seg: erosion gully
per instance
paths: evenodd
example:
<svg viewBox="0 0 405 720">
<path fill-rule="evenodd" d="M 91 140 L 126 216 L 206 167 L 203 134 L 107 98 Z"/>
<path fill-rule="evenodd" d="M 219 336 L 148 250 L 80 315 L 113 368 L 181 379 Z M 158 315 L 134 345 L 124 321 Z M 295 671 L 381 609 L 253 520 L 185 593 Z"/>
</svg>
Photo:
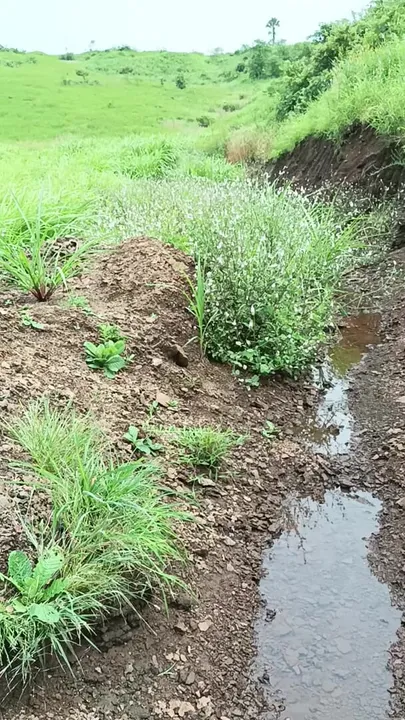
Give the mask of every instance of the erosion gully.
<svg viewBox="0 0 405 720">
<path fill-rule="evenodd" d="M 308 497 L 291 496 L 285 504 L 283 533 L 263 555 L 264 572 L 261 588 L 263 610 L 255 625 L 258 651 L 255 670 L 271 703 L 280 709 L 278 716 L 284 720 L 382 720 L 389 716 L 389 693 L 393 680 L 387 666 L 389 648 L 396 639 L 396 632 L 401 622 L 401 611 L 392 604 L 388 587 L 379 581 L 372 572 L 367 560 L 369 539 L 378 531 L 378 516 L 383 504 L 366 491 L 326 491 L 322 503 Z M 348 401 L 349 386 L 348 371 L 361 360 L 371 346 L 377 344 L 380 315 L 362 314 L 347 320 L 341 330 L 341 341 L 331 350 L 325 363 L 314 372 L 314 383 L 324 389 L 322 401 L 307 423 L 296 431 L 314 452 L 331 457 L 348 453 L 355 428 Z"/>
</svg>

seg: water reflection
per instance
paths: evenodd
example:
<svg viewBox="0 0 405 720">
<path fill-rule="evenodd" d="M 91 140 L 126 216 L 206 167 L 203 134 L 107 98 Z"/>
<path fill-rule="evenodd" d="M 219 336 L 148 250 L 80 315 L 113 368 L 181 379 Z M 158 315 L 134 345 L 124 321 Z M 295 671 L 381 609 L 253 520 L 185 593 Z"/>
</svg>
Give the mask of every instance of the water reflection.
<svg viewBox="0 0 405 720">
<path fill-rule="evenodd" d="M 262 581 L 261 590 L 267 601 L 267 618 L 275 616 L 271 623 L 260 619 L 257 624 L 258 646 L 258 671 L 261 676 L 266 670 L 270 677 L 270 693 L 280 693 L 286 700 L 286 708 L 281 717 L 293 720 L 381 720 L 386 717 L 391 676 L 386 667 L 388 652 L 401 618 L 400 611 L 392 607 L 388 589 L 373 576 L 368 565 L 366 540 L 377 528 L 377 515 L 381 505 L 371 495 L 363 493 L 352 496 L 328 491 L 322 504 L 310 499 L 292 500 L 286 510 L 286 530 L 265 555 L 264 564 L 267 574 Z"/>
<path fill-rule="evenodd" d="M 347 319 L 341 331 L 340 341 L 330 350 L 329 357 L 321 367 L 314 370 L 314 383 L 319 387 L 327 389 L 314 415 L 306 420 L 305 426 L 298 429 L 299 434 L 308 440 L 312 448 L 315 452 L 329 456 L 346 453 L 350 443 L 353 425 L 353 418 L 350 412 L 348 403 L 347 392 L 349 385 L 345 375 L 349 369 L 360 361 L 370 346 L 378 342 L 378 332 L 381 318 L 379 314 L 361 314 Z"/>
</svg>

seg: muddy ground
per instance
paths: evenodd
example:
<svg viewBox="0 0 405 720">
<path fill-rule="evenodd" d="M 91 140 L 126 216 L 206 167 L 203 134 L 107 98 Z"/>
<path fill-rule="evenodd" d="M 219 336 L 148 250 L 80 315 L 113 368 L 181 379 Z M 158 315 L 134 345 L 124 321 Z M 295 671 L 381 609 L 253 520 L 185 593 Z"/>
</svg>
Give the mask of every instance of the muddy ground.
<svg viewBox="0 0 405 720">
<path fill-rule="evenodd" d="M 296 433 L 318 399 L 310 381 L 272 380 L 259 390 L 247 390 L 226 368 L 207 363 L 191 340 L 196 333 L 186 309 L 184 273 L 190 270 L 186 256 L 153 240 L 140 238 L 127 241 L 111 254 L 100 259 L 91 273 L 71 286 L 73 292 L 87 297 L 97 317 L 87 316 L 80 310 L 64 307 L 62 293 L 47 304 L 29 303 L 32 316 L 46 326 L 43 332 L 21 327 L 19 312 L 28 299 L 5 291 L 0 298 L 0 405 L 2 417 L 8 418 L 31 399 L 48 392 L 56 403 L 71 400 L 79 410 L 92 410 L 124 456 L 129 451 L 121 439 L 129 424 L 140 425 L 147 417 L 148 408 L 159 391 L 179 403 L 175 408 L 160 407 L 155 421 L 164 425 L 214 424 L 247 435 L 244 445 L 232 453 L 213 485 L 195 487 L 197 506 L 189 504 L 198 522 L 178 529 L 190 557 L 187 566 L 175 568 L 191 589 L 171 599 L 167 614 L 158 596 L 153 598 L 140 624 L 134 617 L 115 618 L 100 636 L 101 652 L 84 647 L 75 680 L 56 670 L 41 678 L 24 698 L 3 700 L 2 718 L 72 718 L 104 719 L 159 718 L 276 719 L 280 706 L 264 699 L 265 678 L 254 679 L 250 669 L 254 653 L 253 627 L 260 599 L 258 590 L 263 546 L 280 532 L 282 500 L 292 491 L 321 498 L 325 487 L 353 484 L 377 492 L 384 501 L 382 525 L 371 559 L 376 572 L 388 583 L 401 607 L 405 596 L 405 561 L 402 548 L 405 512 L 405 486 L 402 470 L 405 397 L 405 301 L 400 292 L 385 304 L 380 345 L 374 349 L 352 375 L 351 408 L 358 422 L 353 454 L 334 462 L 312 453 Z M 85 367 L 82 342 L 96 339 L 99 320 L 117 323 L 128 336 L 134 362 L 113 381 Z M 17 451 L 5 436 L 0 443 L 0 477 L 3 481 L 0 509 L 0 566 L 4 566 L 7 553 L 23 541 L 16 510 L 27 511 L 28 489 L 14 489 L 6 482 L 13 478 L 7 462 Z M 396 682 L 393 698 L 399 719 L 405 694 L 402 658 L 405 648 L 403 630 L 391 657 Z M 165 462 L 165 483 L 182 492 L 190 490 L 190 475 L 183 467 Z M 269 440 L 261 434 L 267 419 L 282 429 L 278 440 Z M 177 365 L 173 345 L 183 346 L 188 358 L 187 368 Z"/>
</svg>

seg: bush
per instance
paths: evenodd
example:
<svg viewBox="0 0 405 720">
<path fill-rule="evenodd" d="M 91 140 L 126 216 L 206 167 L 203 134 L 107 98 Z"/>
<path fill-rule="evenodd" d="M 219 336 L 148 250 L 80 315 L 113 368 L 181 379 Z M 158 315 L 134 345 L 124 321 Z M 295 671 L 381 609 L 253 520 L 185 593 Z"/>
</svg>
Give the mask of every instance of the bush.
<svg viewBox="0 0 405 720">
<path fill-rule="evenodd" d="M 134 73 L 134 69 L 130 66 L 125 66 L 121 68 L 120 68 L 118 72 L 121 74 L 132 74 Z"/>
<path fill-rule="evenodd" d="M 244 63 L 238 63 L 235 69 L 237 73 L 242 73 L 246 71 L 246 64 Z"/>
<path fill-rule="evenodd" d="M 341 230 L 333 212 L 288 190 L 281 192 L 271 187 L 262 189 L 241 182 L 219 190 L 213 205 L 192 231 L 193 242 L 206 268 L 204 295 L 205 339 L 207 353 L 212 359 L 231 363 L 241 371 L 248 369 L 260 375 L 281 371 L 296 373 L 310 363 L 318 345 L 324 339 L 324 329 L 331 317 L 334 290 L 343 268 L 350 262 L 354 231 L 351 226 Z"/>
<path fill-rule="evenodd" d="M 235 112 L 238 108 L 238 106 L 234 104 L 230 103 L 225 103 L 223 106 L 223 110 L 226 112 Z"/>
<path fill-rule="evenodd" d="M 212 121 L 208 116 L 201 116 L 196 119 L 198 124 L 202 127 L 209 127 Z"/>
<path fill-rule="evenodd" d="M 185 75 L 179 74 L 176 79 L 176 87 L 180 89 L 185 89 L 186 87 L 186 82 L 184 76 Z"/>
<path fill-rule="evenodd" d="M 60 61 L 61 60 L 68 61 L 73 61 L 75 58 L 74 54 L 71 52 L 67 52 L 59 56 Z"/>
</svg>

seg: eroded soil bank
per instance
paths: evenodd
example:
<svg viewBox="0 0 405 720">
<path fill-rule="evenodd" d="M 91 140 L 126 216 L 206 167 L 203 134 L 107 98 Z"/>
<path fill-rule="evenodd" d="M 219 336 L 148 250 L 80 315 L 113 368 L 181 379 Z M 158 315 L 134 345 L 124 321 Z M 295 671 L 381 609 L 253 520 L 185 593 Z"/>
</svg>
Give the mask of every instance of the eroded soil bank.
<svg viewBox="0 0 405 720">
<path fill-rule="evenodd" d="M 35 688 L 20 701 L 3 700 L 3 718 L 86 718 L 90 720 L 144 718 L 276 718 L 282 712 L 280 702 L 272 702 L 264 677 L 257 679 L 251 667 L 255 657 L 254 628 L 260 605 L 259 586 L 264 546 L 280 535 L 285 520 L 282 506 L 291 494 L 322 501 L 328 489 L 353 486 L 375 493 L 383 501 L 382 526 L 374 541 L 370 558 L 374 572 L 387 584 L 401 610 L 405 595 L 402 542 L 405 529 L 405 509 L 398 502 L 405 494 L 402 470 L 405 394 L 405 301 L 400 295 L 382 310 L 380 343 L 350 375 L 349 404 L 355 423 L 350 455 L 329 458 L 315 452 L 299 431 L 312 416 L 319 395 L 310 378 L 299 383 L 273 380 L 259 390 L 248 391 L 224 368 L 202 360 L 195 343 L 186 344 L 195 334 L 184 297 L 184 272 L 188 270 L 186 256 L 153 240 L 142 238 L 125 242 L 113 254 L 100 260 L 92 273 L 77 283 L 74 292 L 87 297 L 98 318 L 62 306 L 62 295 L 46 305 L 31 305 L 33 318 L 45 324 L 44 332 L 19 327 L 19 309 L 28 299 L 4 293 L 0 310 L 0 405 L 5 418 L 31 399 L 47 392 L 58 403 L 71 399 L 80 410 L 92 409 L 123 455 L 128 451 L 121 439 L 129 424 L 140 425 L 147 417 L 148 407 L 160 390 L 178 403 L 176 407 L 160 407 L 155 421 L 164 425 L 214 424 L 248 435 L 245 444 L 233 452 L 213 485 L 195 487 L 198 505 L 189 503 L 198 523 L 178 528 L 190 557 L 188 566 L 176 569 L 189 584 L 193 593 L 180 592 L 170 603 L 167 615 L 160 600 L 154 597 L 140 624 L 133 617 L 116 619 L 104 631 L 100 651 L 84 649 L 75 681 L 57 671 L 37 680 Z M 130 339 L 129 349 L 136 356 L 130 368 L 112 382 L 86 368 L 82 350 L 84 340 L 94 340 L 99 319 L 118 324 Z M 13 476 L 7 464 L 16 449 L 3 437 L 0 447 L 3 485 L 1 498 L 0 563 L 2 570 L 7 552 L 19 543 L 22 533 L 15 510 L 25 511 L 29 502 L 29 491 L 6 484 Z M 394 707 L 399 719 L 405 692 L 402 667 L 405 639 L 401 630 L 390 661 L 395 678 Z M 165 461 L 165 484 L 182 492 L 190 490 L 190 476 L 183 468 Z M 179 367 L 173 359 L 172 344 L 186 346 L 188 367 Z M 280 437 L 273 439 L 262 435 L 267 419 L 281 429 Z"/>
</svg>

